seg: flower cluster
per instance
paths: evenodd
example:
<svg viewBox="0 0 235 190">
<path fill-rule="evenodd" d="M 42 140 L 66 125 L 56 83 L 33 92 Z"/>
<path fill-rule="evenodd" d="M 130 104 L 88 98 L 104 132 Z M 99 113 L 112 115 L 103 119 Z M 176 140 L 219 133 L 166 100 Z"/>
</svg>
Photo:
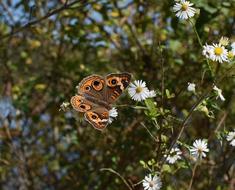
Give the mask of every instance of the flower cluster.
<svg viewBox="0 0 235 190">
<path fill-rule="evenodd" d="M 235 45 L 234 41 L 229 47 L 229 39 L 224 37 L 222 37 L 219 42 L 220 43 L 214 43 L 211 45 L 206 44 L 206 45 L 203 46 L 203 50 L 202 53 L 206 58 L 216 62 L 222 63 L 224 62 L 228 62 L 233 59 L 233 58 L 235 55 Z"/>
<path fill-rule="evenodd" d="M 156 96 L 156 92 L 153 90 L 149 90 L 146 86 L 146 82 L 145 82 L 141 80 L 137 80 L 132 83 L 131 82 L 129 89 L 128 87 L 128 92 L 132 99 L 136 101 L 140 101 L 144 100 L 148 98 L 151 98 Z"/>
</svg>

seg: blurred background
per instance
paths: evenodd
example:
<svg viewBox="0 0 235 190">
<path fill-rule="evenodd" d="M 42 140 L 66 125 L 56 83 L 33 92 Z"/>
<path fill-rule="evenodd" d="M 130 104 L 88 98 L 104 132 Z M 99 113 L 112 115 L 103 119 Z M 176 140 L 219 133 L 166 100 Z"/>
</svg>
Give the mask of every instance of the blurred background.
<svg viewBox="0 0 235 190">
<path fill-rule="evenodd" d="M 103 168 L 111 168 L 120 173 L 131 185 L 140 182 L 148 172 L 139 161 L 154 159 L 158 164 L 178 129 L 179 123 L 198 98 L 186 91 L 188 82 L 197 83 L 199 94 L 215 82 L 209 73 L 196 36 L 189 22 L 180 22 L 172 10 L 175 1 L 147 0 L 49 0 L 1 0 L 0 5 L 0 121 L 0 189 L 6 190 L 47 189 L 121 190 L 128 188 L 116 174 L 99 170 Z M 61 103 L 69 101 L 76 92 L 75 86 L 85 77 L 92 74 L 104 75 L 111 73 L 118 73 L 125 71 L 132 73 L 134 79 L 141 79 L 146 81 L 148 87 L 157 91 L 156 104 L 159 112 L 158 121 L 162 128 L 156 130 L 151 123 L 151 116 L 142 110 L 132 108 L 136 103 L 127 96 L 127 92 L 117 101 L 117 105 L 127 105 L 118 107 L 119 117 L 103 132 L 97 131 L 70 108 L 59 111 Z M 227 64 L 221 65 L 214 63 L 211 67 L 219 79 L 219 84 L 227 101 L 210 102 L 206 105 L 213 117 L 200 110 L 194 113 L 184 137 L 185 143 L 191 143 L 196 138 L 207 138 L 213 136 L 210 129 L 214 129 L 223 118 L 222 128 L 233 129 L 235 125 L 235 91 L 234 68 Z M 198 14 L 193 20 L 203 44 L 218 41 L 222 35 L 234 41 L 235 25 L 235 0 L 197 0 L 193 1 L 198 10 Z M 196 174 L 194 189 L 209 189 L 214 190 L 231 189 L 235 183 L 234 158 L 234 149 L 218 140 L 211 143 L 211 158 L 200 168 L 205 172 Z M 185 189 L 191 176 L 188 166 L 182 163 L 162 176 L 163 189 Z M 155 143 L 141 123 L 145 123 L 151 132 L 160 138 L 161 142 Z M 136 185 L 134 189 L 143 189 L 142 184 Z"/>
</svg>

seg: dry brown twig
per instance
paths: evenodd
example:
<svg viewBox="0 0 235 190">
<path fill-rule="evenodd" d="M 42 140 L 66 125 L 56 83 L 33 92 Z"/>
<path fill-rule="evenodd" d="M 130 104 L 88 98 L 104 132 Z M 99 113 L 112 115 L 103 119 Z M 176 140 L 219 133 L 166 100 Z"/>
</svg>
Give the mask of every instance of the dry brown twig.
<svg viewBox="0 0 235 190">
<path fill-rule="evenodd" d="M 10 37 L 26 29 L 43 21 L 47 19 L 53 15 L 55 15 L 65 10 L 70 8 L 76 4 L 80 3 L 83 4 L 79 7 L 76 8 L 82 8 L 89 3 L 91 3 L 91 2 L 83 0 L 76 0 L 68 4 L 67 0 L 61 7 L 60 7 L 56 9 L 50 11 L 46 14 L 40 18 L 36 20 L 31 21 L 26 24 L 15 30 L 13 26 L 12 31 L 2 36 L 0 36 L 0 40 L 2 40 L 6 38 Z"/>
</svg>

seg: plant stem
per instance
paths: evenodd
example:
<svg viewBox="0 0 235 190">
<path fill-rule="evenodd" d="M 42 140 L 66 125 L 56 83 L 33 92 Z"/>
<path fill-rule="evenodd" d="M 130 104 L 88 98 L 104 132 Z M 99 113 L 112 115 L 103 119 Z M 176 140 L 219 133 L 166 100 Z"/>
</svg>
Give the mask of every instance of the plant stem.
<svg viewBox="0 0 235 190">
<path fill-rule="evenodd" d="M 101 168 L 100 171 L 108 171 L 117 175 L 124 183 L 128 188 L 129 190 L 133 190 L 133 189 L 124 178 L 123 176 L 111 168 Z"/>
<path fill-rule="evenodd" d="M 189 185 L 188 190 L 192 190 L 191 189 L 193 182 L 196 170 L 196 169 L 198 165 L 198 160 L 194 166 L 192 173 L 192 177 L 191 177 Z"/>
<path fill-rule="evenodd" d="M 199 100 L 195 103 L 188 114 L 183 121 L 180 128 L 180 131 L 177 136 L 176 139 L 174 139 L 169 149 L 166 154 L 167 156 L 164 158 L 162 166 L 165 163 L 166 159 L 170 153 L 171 150 L 177 142 L 181 137 L 181 134 L 182 136 L 184 130 L 185 130 L 186 125 L 191 116 L 199 104 L 207 97 L 210 92 L 210 91 L 201 96 Z"/>
<path fill-rule="evenodd" d="M 150 131 L 145 125 L 142 121 L 141 124 L 147 131 L 153 139 L 154 141 L 158 143 L 159 141 Z"/>
<path fill-rule="evenodd" d="M 199 43 L 202 48 L 203 48 L 203 45 L 200 37 L 195 26 L 191 20 L 189 20 L 190 24 L 191 24 L 196 35 Z M 208 68 L 210 71 L 211 76 L 214 78 L 214 74 L 212 70 L 208 59 L 206 57 L 206 61 Z"/>
</svg>

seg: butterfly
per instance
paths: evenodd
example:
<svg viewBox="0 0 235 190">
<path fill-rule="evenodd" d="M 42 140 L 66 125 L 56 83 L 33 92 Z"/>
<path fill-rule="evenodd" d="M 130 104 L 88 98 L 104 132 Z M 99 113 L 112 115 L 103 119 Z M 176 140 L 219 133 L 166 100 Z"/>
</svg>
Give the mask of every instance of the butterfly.
<svg viewBox="0 0 235 190">
<path fill-rule="evenodd" d="M 105 77 L 102 77 L 98 75 L 92 75 L 85 78 L 80 82 L 77 88 L 77 94 L 71 98 L 70 102 L 72 106 L 76 111 L 84 113 L 84 117 L 95 129 L 102 130 L 108 125 L 109 117 L 109 110 L 111 110 L 113 104 L 120 96 L 130 83 L 131 78 L 131 74 L 127 73 L 122 73 L 118 74 L 110 74 Z"/>
</svg>

